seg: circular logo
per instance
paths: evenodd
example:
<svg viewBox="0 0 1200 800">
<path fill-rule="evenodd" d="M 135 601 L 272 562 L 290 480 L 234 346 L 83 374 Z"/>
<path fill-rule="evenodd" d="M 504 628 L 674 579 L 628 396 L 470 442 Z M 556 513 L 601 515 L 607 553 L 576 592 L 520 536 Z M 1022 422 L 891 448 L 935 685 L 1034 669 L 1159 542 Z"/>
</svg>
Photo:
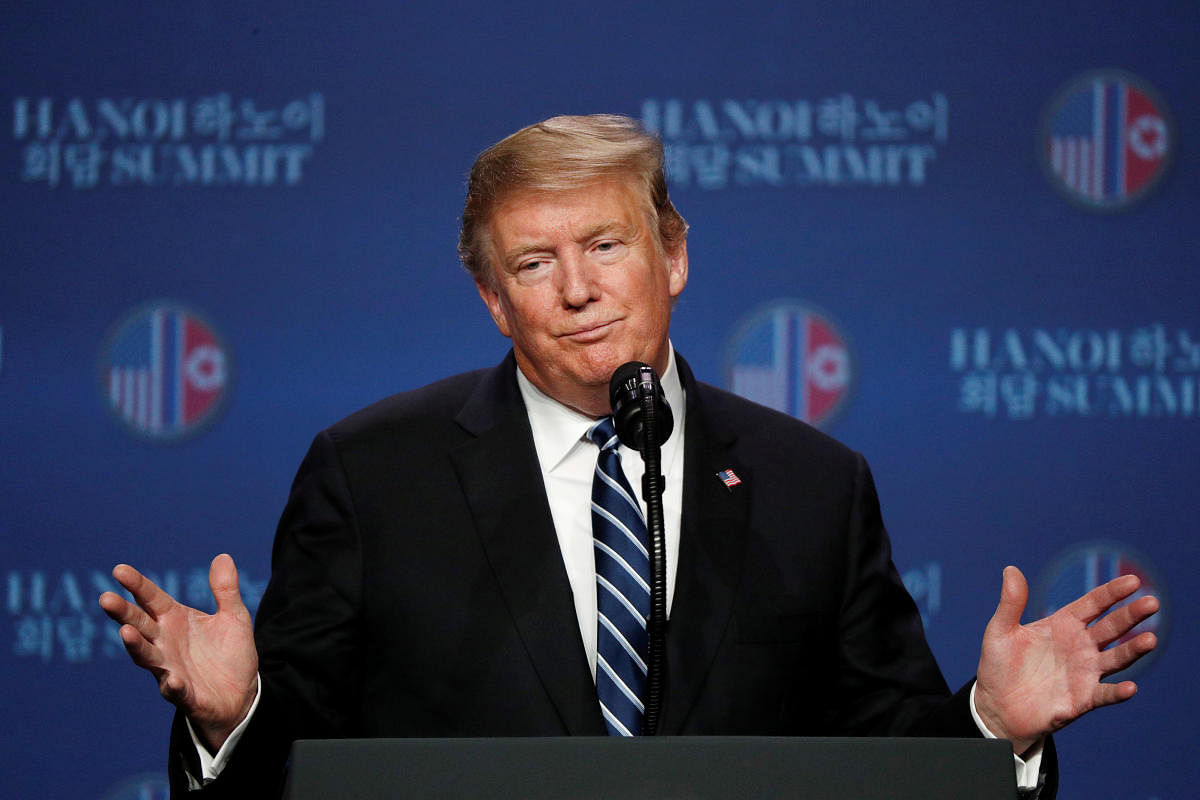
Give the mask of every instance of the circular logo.
<svg viewBox="0 0 1200 800">
<path fill-rule="evenodd" d="M 99 363 L 101 390 L 109 408 L 128 429 L 141 436 L 158 441 L 174 441 L 196 433 L 213 420 L 226 399 L 232 376 L 231 354 L 213 327 L 194 311 L 168 301 L 157 301 L 135 310 L 118 323 L 106 340 Z"/>
<path fill-rule="evenodd" d="M 1168 110 L 1153 88 L 1136 76 L 1119 70 L 1097 70 L 1082 75 L 1069 82 L 1056 93 L 1043 116 L 1038 145 L 1042 163 L 1052 183 L 1068 198 L 1090 209 L 1104 211 L 1122 210 L 1145 195 L 1162 177 L 1170 163 L 1174 148 L 1174 130 Z"/>
<path fill-rule="evenodd" d="M 1092 589 L 1122 575 L 1133 574 L 1140 578 L 1141 586 L 1132 596 L 1117 606 L 1123 606 L 1145 595 L 1154 595 L 1160 600 L 1160 611 L 1138 625 L 1113 645 L 1126 641 L 1146 631 L 1154 632 L 1159 638 L 1158 647 L 1126 670 L 1116 674 L 1119 680 L 1125 680 L 1145 670 L 1162 650 L 1167 634 L 1169 605 L 1164 584 L 1157 578 L 1157 573 L 1146 558 L 1120 543 L 1108 542 L 1091 542 L 1072 548 L 1059 557 L 1042 575 L 1035 595 L 1031 612 L 1038 617 L 1048 616 Z"/>
<path fill-rule="evenodd" d="M 818 426 L 831 420 L 848 398 L 854 379 L 854 362 L 845 338 L 830 317 L 796 301 L 783 300 L 774 302 L 752 314 L 740 325 L 729 346 L 727 378 L 729 390 L 746 398 L 791 415 Z"/>
<path fill-rule="evenodd" d="M 108 791 L 104 796 L 104 800 L 167 800 L 170 796 L 170 789 L 167 775 L 159 773 L 147 773 L 134 776 L 123 781 Z"/>
</svg>

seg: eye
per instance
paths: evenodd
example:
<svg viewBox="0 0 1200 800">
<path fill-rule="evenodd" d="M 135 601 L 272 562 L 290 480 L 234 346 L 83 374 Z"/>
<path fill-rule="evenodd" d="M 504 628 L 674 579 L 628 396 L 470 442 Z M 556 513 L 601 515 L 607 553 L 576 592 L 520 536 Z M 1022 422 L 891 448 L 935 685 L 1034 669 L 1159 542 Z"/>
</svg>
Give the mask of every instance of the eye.
<svg viewBox="0 0 1200 800">
<path fill-rule="evenodd" d="M 599 241 L 592 245 L 592 252 L 597 256 L 604 260 L 609 261 L 620 257 L 625 250 L 625 245 L 622 241 L 614 239 L 606 239 Z"/>
<path fill-rule="evenodd" d="M 542 281 L 548 276 L 553 274 L 553 260 L 545 257 L 535 257 L 515 263 L 513 274 L 517 282 L 522 285 L 532 285 Z"/>
</svg>

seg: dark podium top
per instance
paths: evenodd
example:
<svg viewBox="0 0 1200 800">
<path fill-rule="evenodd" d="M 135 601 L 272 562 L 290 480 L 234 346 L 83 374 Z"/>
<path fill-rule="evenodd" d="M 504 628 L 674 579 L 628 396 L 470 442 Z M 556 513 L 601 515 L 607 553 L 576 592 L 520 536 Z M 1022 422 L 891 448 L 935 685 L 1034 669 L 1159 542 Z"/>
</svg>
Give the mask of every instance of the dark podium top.
<svg viewBox="0 0 1200 800">
<path fill-rule="evenodd" d="M 722 737 L 649 737 L 636 739 L 569 737 L 555 738 L 301 740 L 294 743 L 287 800 L 414 798 L 518 798 L 533 800 L 678 800 L 803 798 L 807 800 L 931 800 L 969 798 L 973 800 L 1013 800 L 1017 795 L 1011 747 L 1007 741 L 975 739 Z"/>
</svg>

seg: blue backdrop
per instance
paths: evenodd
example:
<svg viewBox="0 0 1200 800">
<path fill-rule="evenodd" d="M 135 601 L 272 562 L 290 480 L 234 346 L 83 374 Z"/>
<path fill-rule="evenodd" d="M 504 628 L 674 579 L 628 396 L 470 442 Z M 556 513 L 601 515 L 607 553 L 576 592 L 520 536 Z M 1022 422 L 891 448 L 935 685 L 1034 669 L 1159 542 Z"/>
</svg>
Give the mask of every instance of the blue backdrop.
<svg viewBox="0 0 1200 800">
<path fill-rule="evenodd" d="M 952 685 L 970 679 L 1007 562 L 1025 569 L 1039 614 L 1115 573 L 1137 571 L 1163 598 L 1160 651 L 1135 671 L 1142 688 L 1134 702 L 1087 717 L 1059 736 L 1064 798 L 1181 798 L 1195 796 L 1196 640 L 1188 624 L 1197 612 L 1196 494 L 1200 367 L 1197 259 L 1200 7 L 1193 3 L 767 3 L 465 4 L 416 0 L 401 4 L 8 2 L 0 35 L 0 177 L 5 253 L 0 271 L 0 537 L 4 552 L 0 768 L 7 797 L 153 798 L 161 794 L 170 712 L 148 676 L 131 666 L 95 600 L 118 560 L 139 565 L 186 600 L 210 607 L 204 576 L 215 552 L 234 554 L 252 608 L 267 580 L 270 539 L 293 472 L 315 431 L 381 396 L 501 359 L 508 343 L 497 334 L 453 252 L 466 172 L 478 150 L 517 128 L 553 114 L 607 111 L 639 116 L 667 142 L 673 199 L 690 223 L 691 281 L 676 310 L 672 339 L 704 380 L 733 387 L 810 419 L 871 459 L 900 567 L 924 614 L 929 638 Z"/>
</svg>

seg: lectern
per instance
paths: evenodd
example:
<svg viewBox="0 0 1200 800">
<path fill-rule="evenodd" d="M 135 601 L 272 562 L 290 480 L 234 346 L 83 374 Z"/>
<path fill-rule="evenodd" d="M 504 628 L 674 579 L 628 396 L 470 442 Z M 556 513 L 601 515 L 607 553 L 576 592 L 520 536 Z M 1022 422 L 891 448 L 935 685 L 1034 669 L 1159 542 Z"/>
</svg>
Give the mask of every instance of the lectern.
<svg viewBox="0 0 1200 800">
<path fill-rule="evenodd" d="M 631 739 L 596 737 L 555 738 L 301 740 L 294 743 L 286 799 L 291 800 L 378 800 L 398 798 L 459 798 L 541 800 L 768 800 L 800 798 L 811 800 L 1014 800 L 1017 794 L 1011 747 L 1007 741 L 972 739 L 710 737 L 650 737 Z"/>
</svg>

